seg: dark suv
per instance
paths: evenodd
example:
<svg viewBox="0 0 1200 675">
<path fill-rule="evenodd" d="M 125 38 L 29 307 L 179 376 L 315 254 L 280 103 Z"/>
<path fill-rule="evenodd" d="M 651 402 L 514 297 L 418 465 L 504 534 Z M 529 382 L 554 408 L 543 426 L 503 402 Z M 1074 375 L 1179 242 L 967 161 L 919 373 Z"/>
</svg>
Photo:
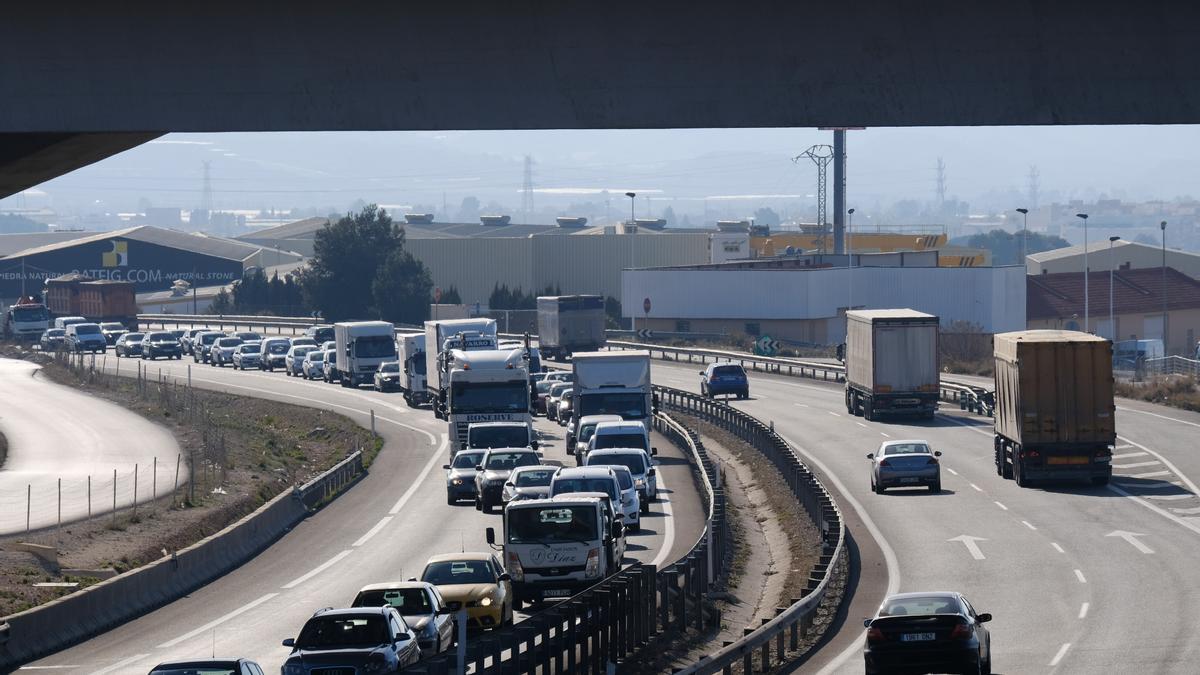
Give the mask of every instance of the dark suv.
<svg viewBox="0 0 1200 675">
<path fill-rule="evenodd" d="M 390 605 L 372 608 L 324 609 L 317 612 L 307 621 L 297 638 L 284 640 L 282 645 L 293 649 L 282 667 L 283 675 L 306 675 L 331 672 L 366 673 L 393 673 L 418 662 L 421 648 L 399 612 Z"/>
</svg>

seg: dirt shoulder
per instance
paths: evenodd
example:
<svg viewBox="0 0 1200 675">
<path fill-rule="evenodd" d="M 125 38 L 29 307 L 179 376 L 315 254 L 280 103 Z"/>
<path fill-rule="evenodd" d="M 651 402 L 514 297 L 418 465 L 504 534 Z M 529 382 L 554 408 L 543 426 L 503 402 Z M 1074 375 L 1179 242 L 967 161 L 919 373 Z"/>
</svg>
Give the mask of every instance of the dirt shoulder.
<svg viewBox="0 0 1200 675">
<path fill-rule="evenodd" d="M 1115 392 L 1118 396 L 1200 413 L 1200 389 L 1197 388 L 1196 381 L 1189 377 L 1180 375 L 1169 375 L 1167 376 L 1155 376 L 1139 382 L 1131 382 L 1119 380 L 1115 381 Z"/>
<path fill-rule="evenodd" d="M 369 431 L 336 413 L 247 397 L 150 383 L 139 389 L 133 379 L 85 376 L 71 371 L 48 357 L 3 349 L 0 355 L 32 359 L 43 366 L 42 373 L 52 380 L 106 399 L 166 427 L 176 438 L 182 451 L 180 485 L 153 502 L 111 513 L 34 533 L 0 537 L 0 618 L 59 597 L 115 572 L 120 573 L 192 544 L 226 527 L 284 490 L 314 477 L 360 447 L 372 457 L 379 450 Z M 22 542 L 53 548 L 53 555 L 42 557 L 21 549 Z M 158 467 L 162 474 L 174 478 L 175 467 Z M 80 586 L 33 586 L 37 583 L 76 584 Z M 194 465 L 194 474 L 188 480 L 186 468 Z"/>
</svg>

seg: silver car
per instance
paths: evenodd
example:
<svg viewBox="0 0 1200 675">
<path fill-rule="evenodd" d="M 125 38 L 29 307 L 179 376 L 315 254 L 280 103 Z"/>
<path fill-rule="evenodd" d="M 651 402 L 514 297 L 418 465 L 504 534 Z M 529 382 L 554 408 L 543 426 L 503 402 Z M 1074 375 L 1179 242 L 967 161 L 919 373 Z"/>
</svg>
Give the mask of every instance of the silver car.
<svg viewBox="0 0 1200 675">
<path fill-rule="evenodd" d="M 476 484 L 475 480 L 477 472 L 476 467 L 485 454 L 485 450 L 463 450 L 454 455 L 452 463 L 443 465 L 446 475 L 447 504 L 454 505 L 461 499 L 469 499 L 474 500 L 476 496 Z"/>
<path fill-rule="evenodd" d="M 504 484 L 501 495 L 501 502 L 506 505 L 510 502 L 532 499 L 544 499 L 549 497 L 550 483 L 555 473 L 559 467 L 547 465 L 524 466 L 513 470 Z"/>
<path fill-rule="evenodd" d="M 426 582 L 409 581 L 401 582 L 378 583 L 363 587 L 352 602 L 351 607 L 376 607 L 388 604 L 399 611 L 416 636 L 421 650 L 422 657 L 435 656 L 451 648 L 456 642 L 455 618 L 447 608 L 447 604 L 435 586 Z"/>
<path fill-rule="evenodd" d="M 871 486 L 873 493 L 882 494 L 887 488 L 900 487 L 915 487 L 926 486 L 930 492 L 936 493 L 941 491 L 940 466 L 938 458 L 942 453 L 931 449 L 927 441 L 919 440 L 894 440 L 882 443 L 876 453 L 871 453 L 866 456 L 871 462 Z"/>
</svg>

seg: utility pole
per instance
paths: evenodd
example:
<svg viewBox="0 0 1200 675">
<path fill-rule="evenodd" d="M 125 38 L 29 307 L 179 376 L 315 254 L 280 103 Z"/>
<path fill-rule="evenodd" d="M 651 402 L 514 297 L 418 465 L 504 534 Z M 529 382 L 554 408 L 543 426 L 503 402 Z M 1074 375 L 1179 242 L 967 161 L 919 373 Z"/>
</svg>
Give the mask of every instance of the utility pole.
<svg viewBox="0 0 1200 675">
<path fill-rule="evenodd" d="M 1023 215 L 1023 225 L 1020 252 L 1020 262 L 1023 266 L 1027 266 L 1027 220 L 1028 208 L 1017 208 L 1015 210 Z"/>
<path fill-rule="evenodd" d="M 1113 247 L 1115 241 L 1119 240 L 1120 236 L 1109 236 L 1110 247 L 1109 250 L 1110 272 L 1110 295 L 1109 300 L 1110 338 L 1115 344 L 1117 335 L 1114 314 L 1114 270 Z"/>
<path fill-rule="evenodd" d="M 848 283 L 848 300 L 847 311 L 853 309 L 853 270 L 852 272 L 853 253 L 850 238 L 852 231 L 852 217 L 855 211 L 854 207 L 847 210 L 848 222 L 845 245 L 845 254 L 847 257 Z"/>
<path fill-rule="evenodd" d="M 1084 279 L 1085 311 L 1084 316 L 1085 320 L 1084 327 L 1084 332 L 1090 333 L 1089 281 L 1090 273 L 1088 262 L 1088 230 L 1087 228 L 1088 214 L 1084 213 L 1080 213 L 1075 215 L 1083 221 L 1084 233 Z"/>
<path fill-rule="evenodd" d="M 1168 222 L 1164 220 L 1160 222 L 1160 228 L 1162 232 L 1162 263 L 1161 267 L 1162 277 L 1162 287 L 1161 291 L 1162 301 L 1162 337 L 1164 345 L 1164 356 L 1171 355 L 1168 346 L 1168 334 L 1167 293 L 1166 268 L 1165 232 Z"/>
<path fill-rule="evenodd" d="M 626 192 L 625 195 L 631 199 L 631 214 L 630 225 L 636 223 L 635 208 L 635 203 L 636 193 L 632 192 Z"/>
</svg>

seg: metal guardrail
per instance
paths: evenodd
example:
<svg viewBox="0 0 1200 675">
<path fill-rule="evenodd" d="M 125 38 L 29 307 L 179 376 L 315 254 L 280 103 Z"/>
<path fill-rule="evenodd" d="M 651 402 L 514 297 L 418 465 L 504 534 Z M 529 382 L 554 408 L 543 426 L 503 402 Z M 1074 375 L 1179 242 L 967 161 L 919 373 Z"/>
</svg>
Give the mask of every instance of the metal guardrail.
<svg viewBox="0 0 1200 675">
<path fill-rule="evenodd" d="M 312 510 L 340 494 L 349 484 L 365 476 L 363 453 L 360 449 L 348 455 L 344 459 L 306 483 L 293 489 L 293 496 L 303 503 L 308 510 Z"/>
<path fill-rule="evenodd" d="M 1195 378 L 1200 376 L 1200 360 L 1191 359 L 1181 356 L 1168 356 L 1164 357 L 1145 359 L 1142 369 L 1144 373 L 1166 375 L 1183 375 Z"/>
</svg>

